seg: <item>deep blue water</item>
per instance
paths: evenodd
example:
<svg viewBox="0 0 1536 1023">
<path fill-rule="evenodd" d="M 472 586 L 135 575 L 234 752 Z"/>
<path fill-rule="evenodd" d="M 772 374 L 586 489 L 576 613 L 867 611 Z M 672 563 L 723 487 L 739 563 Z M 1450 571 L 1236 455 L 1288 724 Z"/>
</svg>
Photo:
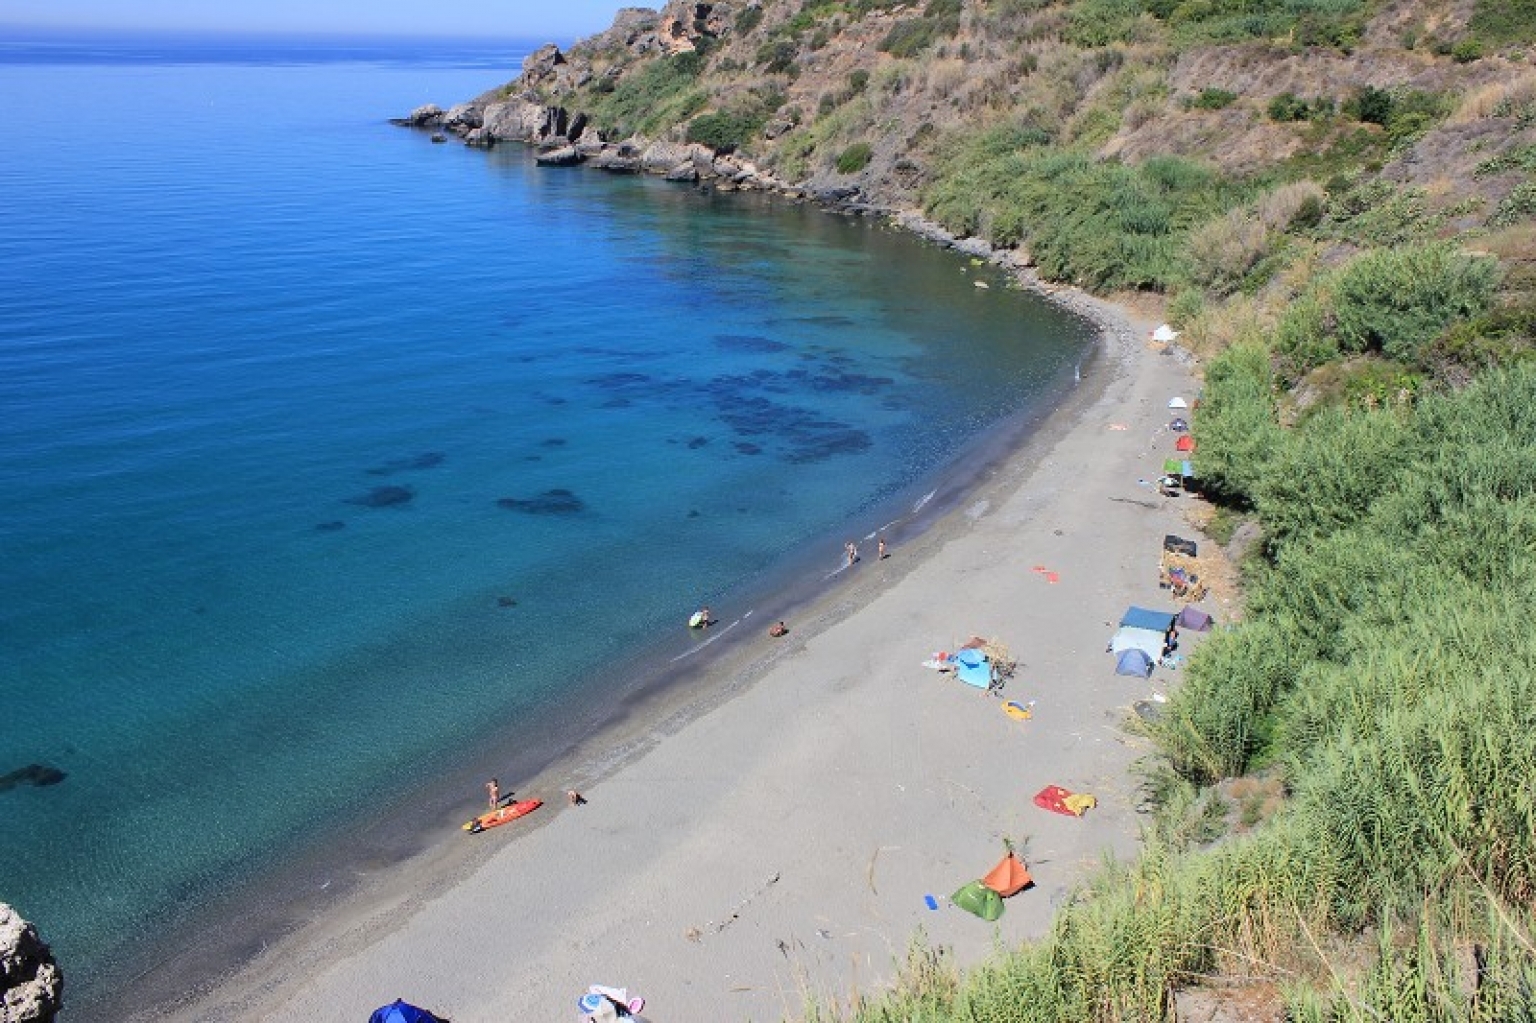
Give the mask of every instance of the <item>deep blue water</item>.
<svg viewBox="0 0 1536 1023">
<path fill-rule="evenodd" d="M 472 151 L 385 123 L 427 100 L 447 106 L 512 78 L 528 45 L 355 45 L 57 42 L 0 45 L 0 92 L 18 116 L 0 142 L 0 594 L 0 776 L 35 762 L 65 772 L 61 783 L 0 790 L 0 897 L 34 921 L 77 977 L 132 961 L 135 927 L 248 878 L 348 821 L 369 798 L 415 785 L 513 733 L 533 712 L 663 635 L 694 642 L 680 624 L 701 601 L 721 612 L 776 565 L 825 549 L 815 571 L 836 567 L 844 537 L 874 526 L 994 426 L 1060 393 L 1090 340 L 1088 326 L 1013 291 L 972 287 L 987 271 L 869 222 L 594 172 L 538 169 L 521 148 Z"/>
</svg>

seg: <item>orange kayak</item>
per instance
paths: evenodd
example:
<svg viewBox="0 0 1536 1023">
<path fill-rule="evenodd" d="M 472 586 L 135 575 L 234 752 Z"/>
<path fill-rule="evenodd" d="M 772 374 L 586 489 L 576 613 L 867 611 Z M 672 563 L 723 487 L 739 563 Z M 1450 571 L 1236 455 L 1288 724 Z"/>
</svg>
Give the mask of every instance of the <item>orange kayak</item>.
<svg viewBox="0 0 1536 1023">
<path fill-rule="evenodd" d="M 509 803 L 465 823 L 462 829 L 474 833 L 478 833 L 484 830 L 508 823 L 528 814 L 542 806 L 542 801 L 537 798 Z"/>
</svg>

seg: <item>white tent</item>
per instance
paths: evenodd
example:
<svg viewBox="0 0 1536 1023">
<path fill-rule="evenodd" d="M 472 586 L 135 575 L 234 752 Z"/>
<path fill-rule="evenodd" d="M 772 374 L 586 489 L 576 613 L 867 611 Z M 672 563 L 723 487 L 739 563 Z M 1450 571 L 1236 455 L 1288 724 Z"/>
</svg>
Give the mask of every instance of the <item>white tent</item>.
<svg viewBox="0 0 1536 1023">
<path fill-rule="evenodd" d="M 1177 338 L 1179 332 L 1175 331 L 1170 325 L 1165 323 L 1157 327 L 1152 333 L 1152 339 L 1161 342 L 1170 342 Z"/>
<path fill-rule="evenodd" d="M 1110 651 L 1117 655 L 1128 649 L 1137 649 L 1145 652 L 1152 661 L 1157 661 L 1162 655 L 1164 640 L 1164 634 L 1153 630 L 1129 627 L 1122 627 L 1113 636 L 1110 643 Z"/>
<path fill-rule="evenodd" d="M 1168 409 L 1187 409 L 1189 404 L 1181 397 L 1175 396 L 1168 401 Z"/>
</svg>

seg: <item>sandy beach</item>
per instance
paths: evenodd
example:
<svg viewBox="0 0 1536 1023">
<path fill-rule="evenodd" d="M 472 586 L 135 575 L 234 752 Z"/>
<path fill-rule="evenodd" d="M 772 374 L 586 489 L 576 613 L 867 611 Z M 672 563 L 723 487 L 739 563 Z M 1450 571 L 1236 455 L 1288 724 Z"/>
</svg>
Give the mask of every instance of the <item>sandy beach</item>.
<svg viewBox="0 0 1536 1023">
<path fill-rule="evenodd" d="M 1134 856 L 1139 823 L 1133 763 L 1145 747 L 1125 726 L 1133 703 L 1177 684 L 1178 673 L 1159 668 L 1149 681 L 1117 676 L 1105 644 L 1126 605 L 1173 607 L 1156 583 L 1161 537 L 1190 531 L 1182 499 L 1161 498 L 1150 485 L 1173 446 L 1167 399 L 1193 393 L 1189 367 L 1177 352 L 1148 346 L 1151 323 L 1115 306 L 1097 305 L 1105 340 L 1076 393 L 954 511 L 920 535 L 895 537 L 886 560 L 861 541 L 862 558 L 814 605 L 794 610 L 785 638 L 768 638 L 769 617 L 715 607 L 722 625 L 752 632 L 665 713 L 631 722 L 626 736 L 599 735 L 574 763 L 602 761 L 601 743 L 621 747 L 599 774 L 579 777 L 562 767 L 532 779 L 502 779 L 502 788 L 549 803 L 527 820 L 474 837 L 477 856 L 435 869 L 430 859 L 385 872 L 342 906 L 299 928 L 200 998 L 156 1019 L 357 1021 L 398 996 L 456 1022 L 577 1019 L 576 998 L 595 982 L 644 994 L 651 1021 L 770 1020 L 799 1016 L 809 998 L 844 1004 L 890 983 L 914 938 L 951 949 L 963 965 L 1046 931 L 1055 908 L 1106 853 Z M 1003 696 L 1036 705 L 1030 721 L 1006 717 L 997 699 L 922 665 L 935 650 L 952 650 L 974 634 L 1006 643 L 1020 663 Z M 1022 852 L 1036 881 L 991 925 L 947 903 L 949 894 L 994 866 L 1008 837 Z M 1031 796 L 1048 783 L 1097 796 L 1098 806 L 1079 819 L 1036 808 Z M 588 803 L 569 807 L 564 792 L 579 786 Z M 831 557 L 848 537 L 828 537 Z"/>
</svg>

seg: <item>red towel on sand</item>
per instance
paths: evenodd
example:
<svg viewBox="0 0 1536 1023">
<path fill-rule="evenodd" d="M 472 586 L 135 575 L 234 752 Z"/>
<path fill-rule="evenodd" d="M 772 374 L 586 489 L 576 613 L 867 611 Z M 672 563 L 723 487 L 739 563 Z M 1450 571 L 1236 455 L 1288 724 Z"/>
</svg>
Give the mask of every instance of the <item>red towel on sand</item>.
<svg viewBox="0 0 1536 1023">
<path fill-rule="evenodd" d="M 1054 784 L 1046 787 L 1034 796 L 1035 804 L 1045 809 L 1065 815 L 1078 816 L 1065 804 L 1065 799 L 1073 793 Z"/>
</svg>

